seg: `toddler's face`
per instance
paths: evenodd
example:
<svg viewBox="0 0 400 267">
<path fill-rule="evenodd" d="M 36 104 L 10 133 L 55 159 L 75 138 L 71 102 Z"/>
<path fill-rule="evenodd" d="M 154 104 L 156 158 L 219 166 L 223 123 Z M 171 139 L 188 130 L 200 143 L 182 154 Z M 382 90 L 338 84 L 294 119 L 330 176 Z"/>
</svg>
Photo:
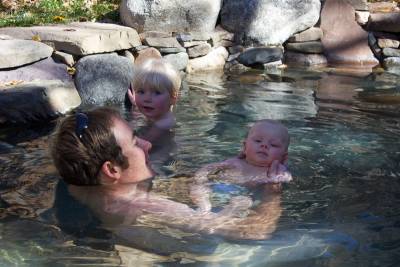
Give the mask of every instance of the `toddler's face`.
<svg viewBox="0 0 400 267">
<path fill-rule="evenodd" d="M 284 137 L 286 133 L 279 127 L 275 125 L 267 124 L 257 124 L 251 128 L 249 134 L 244 143 L 244 150 L 245 158 L 248 163 L 252 165 L 258 166 L 269 167 L 275 159 L 282 163 L 287 159 L 287 145 Z"/>
<path fill-rule="evenodd" d="M 167 113 L 170 111 L 171 107 L 175 102 L 175 98 L 171 96 L 168 90 L 164 89 L 158 90 L 160 89 L 140 88 L 135 88 L 135 103 L 141 113 L 145 115 L 149 120 L 156 121 L 160 119 Z"/>
</svg>

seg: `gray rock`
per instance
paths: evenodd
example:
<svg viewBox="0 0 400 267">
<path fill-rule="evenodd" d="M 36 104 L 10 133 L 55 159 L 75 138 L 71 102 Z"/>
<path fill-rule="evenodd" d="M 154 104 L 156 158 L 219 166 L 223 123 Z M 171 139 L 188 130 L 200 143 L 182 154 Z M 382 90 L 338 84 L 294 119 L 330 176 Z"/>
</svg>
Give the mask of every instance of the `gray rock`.
<svg viewBox="0 0 400 267">
<path fill-rule="evenodd" d="M 205 56 L 189 60 L 186 70 L 187 73 L 216 70 L 223 70 L 226 60 L 227 59 L 229 54 L 225 47 L 219 47 L 218 48 L 214 48 L 210 53 Z"/>
<path fill-rule="evenodd" d="M 178 48 L 182 47 L 179 43 L 175 37 L 161 38 L 153 37 L 149 37 L 144 40 L 144 42 L 145 44 L 152 47 L 161 48 L 159 47 L 166 48 Z"/>
<path fill-rule="evenodd" d="M 190 33 L 191 37 L 192 35 L 192 40 L 195 41 L 207 41 L 211 38 L 210 36 L 210 32 L 205 32 L 193 31 L 191 32 Z"/>
<path fill-rule="evenodd" d="M 165 38 L 172 37 L 172 34 L 168 32 L 151 31 L 147 31 L 139 34 L 141 40 L 145 40 L 147 38 Z"/>
<path fill-rule="evenodd" d="M 116 103 L 124 101 L 127 90 L 133 78 L 134 72 L 133 64 L 129 59 L 113 54 L 105 54 L 101 55 L 95 55 L 87 56 L 79 60 L 76 65 L 75 83 L 84 104 L 102 104 L 108 102 L 112 102 Z"/>
<path fill-rule="evenodd" d="M 372 32 L 368 33 L 368 43 L 370 48 L 374 55 L 377 59 L 381 60 L 383 55 L 382 54 L 382 50 L 378 45 L 377 40 L 374 35 L 375 34 L 371 33 Z"/>
<path fill-rule="evenodd" d="M 165 55 L 163 58 L 178 70 L 178 71 L 185 70 L 187 66 L 189 61 L 189 57 L 187 53 L 181 52 L 181 53 Z"/>
<path fill-rule="evenodd" d="M 260 47 L 256 48 L 251 48 L 247 49 L 243 52 L 242 52 L 238 58 L 238 62 L 245 65 L 246 66 L 250 66 L 258 64 L 264 64 L 270 62 L 281 60 L 283 56 L 283 53 L 281 48 L 273 47 Z"/>
<path fill-rule="evenodd" d="M 287 51 L 284 55 L 284 63 L 291 66 L 304 66 L 309 67 L 307 66 L 323 65 L 327 65 L 327 60 L 325 56 L 320 54 L 306 54 L 294 52 Z"/>
<path fill-rule="evenodd" d="M 215 27 L 221 4 L 221 0 L 187 0 L 183 1 L 179 0 L 123 0 L 120 5 L 120 17 L 123 24 L 134 28 L 140 32 L 149 31 L 180 32 L 211 32 Z"/>
<path fill-rule="evenodd" d="M 202 41 L 184 41 L 186 42 L 182 42 L 182 46 L 186 48 L 187 48 L 199 45 L 206 43 L 208 42 Z"/>
<path fill-rule="evenodd" d="M 369 21 L 367 25 L 367 29 L 371 31 L 380 31 L 397 33 L 400 32 L 400 13 L 398 12 L 393 12 L 389 13 L 371 13 L 369 19 Z"/>
<path fill-rule="evenodd" d="M 217 26 L 210 36 L 211 38 L 211 42 L 213 47 L 223 46 L 226 47 L 231 46 L 233 45 L 234 35 L 234 34 L 224 29 L 221 26 Z"/>
<path fill-rule="evenodd" d="M 383 60 L 383 67 L 389 72 L 393 73 L 400 74 L 400 58 L 398 57 L 388 57 Z"/>
<path fill-rule="evenodd" d="M 355 10 L 368 11 L 368 7 L 367 0 L 345 0 L 351 5 L 352 5 Z"/>
<path fill-rule="evenodd" d="M 237 46 L 232 46 L 228 48 L 229 53 L 232 54 L 240 53 L 244 51 L 244 47 L 241 45 L 235 45 Z"/>
<path fill-rule="evenodd" d="M 182 47 L 178 48 L 179 47 L 172 48 L 166 47 L 168 48 L 158 48 L 158 50 L 159 50 L 161 54 L 172 54 L 177 53 L 186 52 L 186 49 Z"/>
<path fill-rule="evenodd" d="M 64 82 L 73 82 L 72 77 L 68 74 L 67 69 L 68 66 L 62 63 L 55 62 L 53 58 L 49 57 L 49 58 L 36 62 L 30 65 L 25 66 L 12 70 L 0 71 L 0 81 L 6 82 L 14 80 L 19 81 L 31 81 L 36 79 L 47 80 L 60 80 Z"/>
<path fill-rule="evenodd" d="M 400 57 L 400 49 L 388 48 L 383 48 L 382 52 L 385 57 Z"/>
<path fill-rule="evenodd" d="M 135 62 L 135 58 L 133 54 L 129 51 L 128 50 L 124 50 L 122 54 L 122 56 L 126 57 L 128 59 L 134 64 Z"/>
<path fill-rule="evenodd" d="M 368 34 L 355 20 L 355 11 L 353 7 L 345 1 L 331 0 L 326 0 L 321 13 L 321 29 L 323 30 L 324 34 L 322 38 L 322 43 L 324 47 L 324 53 L 330 64 L 346 64 L 368 66 L 374 66 L 380 63 L 374 56 L 368 44 Z"/>
<path fill-rule="evenodd" d="M 188 48 L 187 51 L 189 58 L 194 58 L 206 55 L 212 50 L 211 45 L 207 43 L 205 43 L 192 47 Z"/>
<path fill-rule="evenodd" d="M 7 34 L 15 38 L 24 39 L 32 39 L 33 36 L 39 36 L 42 41 L 48 43 L 52 43 L 56 50 L 66 52 L 75 55 L 85 55 L 99 53 L 110 52 L 127 49 L 141 45 L 141 42 L 139 36 L 135 30 L 131 28 L 113 24 L 87 22 L 77 23 L 79 22 L 63 25 L 43 26 L 7 28 L 0 28 L 0 34 Z"/>
<path fill-rule="evenodd" d="M 285 0 L 272 0 L 268 1 L 260 0 L 250 0 L 246 1 L 240 0 L 225 0 L 221 12 L 221 25 L 227 30 L 235 33 L 237 37 L 247 43 L 257 43 L 265 45 L 274 45 L 281 44 L 287 40 L 294 33 L 302 31 L 315 25 L 319 18 L 321 4 L 319 0 L 305 0 L 301 1 Z"/>
<path fill-rule="evenodd" d="M 65 64 L 71 67 L 72 66 L 75 64 L 75 61 L 72 55 L 70 55 L 70 54 L 58 51 L 55 51 L 52 57 L 56 60 Z"/>
<path fill-rule="evenodd" d="M 29 40 L 0 40 L 0 69 L 5 69 L 10 68 L 17 67 L 35 62 L 42 59 L 50 57 L 54 50 L 49 46 L 40 42 Z"/>
<path fill-rule="evenodd" d="M 287 40 L 290 42 L 303 42 L 320 40 L 322 38 L 323 34 L 322 30 L 320 28 L 314 27 L 312 27 L 308 29 L 299 33 L 297 33 L 292 36 Z"/>
<path fill-rule="evenodd" d="M 323 47 L 321 42 L 317 41 L 308 41 L 310 42 L 292 43 L 287 43 L 286 45 L 286 49 L 303 53 L 319 54 L 323 52 Z"/>
<path fill-rule="evenodd" d="M 24 123 L 30 121 L 35 121 L 53 118 L 61 114 L 64 114 L 70 110 L 80 105 L 81 100 L 77 91 L 73 83 L 67 83 L 57 80 L 35 80 L 37 81 L 28 82 L 12 86 L 4 87 L 0 87 L 0 117 L 2 122 L 19 123 Z"/>
<path fill-rule="evenodd" d="M 182 43 L 186 42 L 190 42 L 193 41 L 193 38 L 191 34 L 189 33 L 179 33 L 175 36 L 178 41 Z"/>
</svg>

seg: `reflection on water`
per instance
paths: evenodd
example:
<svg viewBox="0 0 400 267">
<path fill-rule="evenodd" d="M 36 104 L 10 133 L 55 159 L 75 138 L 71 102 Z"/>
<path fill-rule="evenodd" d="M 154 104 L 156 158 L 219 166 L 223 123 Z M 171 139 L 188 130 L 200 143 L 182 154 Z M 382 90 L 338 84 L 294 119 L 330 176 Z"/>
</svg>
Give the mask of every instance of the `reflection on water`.
<svg viewBox="0 0 400 267">
<path fill-rule="evenodd" d="M 400 87 L 400 77 L 386 73 L 367 74 L 289 69 L 280 75 L 255 72 L 238 75 L 219 74 L 188 76 L 176 109 L 177 123 L 174 148 L 166 152 L 166 157 L 157 157 L 157 167 L 165 175 L 154 182 L 154 190 L 182 202 L 191 204 L 187 194 L 191 174 L 202 165 L 237 155 L 249 125 L 258 119 L 267 118 L 280 119 L 288 126 L 291 137 L 289 165 L 296 180 L 284 188 L 282 207 L 284 211 L 276 231 L 268 241 L 228 241 L 216 236 L 202 236 L 155 225 L 125 230 L 136 242 L 129 242 L 95 231 L 81 231 L 77 228 L 74 234 L 63 230 L 53 207 L 56 176 L 47 153 L 49 131 L 46 127 L 23 129 L 5 128 L 0 130 L 0 237 L 0 266 L 54 266 L 56 261 L 60 266 L 86 264 L 92 266 L 146 265 L 173 266 L 180 264 L 196 265 L 285 266 L 289 264 L 297 266 L 396 266 L 400 253 L 400 215 L 397 208 L 400 203 Z M 249 194 L 246 190 L 217 183 L 214 187 L 214 202 L 223 205 L 232 195 Z M 129 111 L 120 108 L 129 117 Z"/>
</svg>

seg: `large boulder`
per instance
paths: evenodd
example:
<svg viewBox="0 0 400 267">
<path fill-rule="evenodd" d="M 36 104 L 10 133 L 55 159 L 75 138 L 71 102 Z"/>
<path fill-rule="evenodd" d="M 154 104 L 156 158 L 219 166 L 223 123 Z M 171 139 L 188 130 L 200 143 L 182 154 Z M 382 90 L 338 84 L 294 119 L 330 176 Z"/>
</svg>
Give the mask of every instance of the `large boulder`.
<svg viewBox="0 0 400 267">
<path fill-rule="evenodd" d="M 355 10 L 346 0 L 326 0 L 321 15 L 321 28 L 324 33 L 322 41 L 324 52 L 330 64 L 347 64 L 367 66 L 374 66 L 380 63 L 374 56 L 368 43 L 368 34 L 355 20 Z"/>
<path fill-rule="evenodd" d="M 64 82 L 73 82 L 72 77 L 68 74 L 67 70 L 68 66 L 62 63 L 55 62 L 52 57 L 47 58 L 29 65 L 13 69 L 4 70 L 0 70 L 0 85 L 12 81 L 32 81 L 37 79 L 46 80 L 60 80 Z"/>
<path fill-rule="evenodd" d="M 221 0 L 160 0 L 156 1 L 152 0 L 122 0 L 120 7 L 120 17 L 124 25 L 135 28 L 138 32 L 151 31 L 178 32 L 211 32 L 215 27 L 221 4 Z"/>
<path fill-rule="evenodd" d="M 53 48 L 43 43 L 38 42 L 31 40 L 18 40 L 0 40 L 0 69 L 3 69 L 17 67 L 35 62 L 41 59 L 50 57 L 53 52 Z"/>
<path fill-rule="evenodd" d="M 79 60 L 76 65 L 76 69 L 75 84 L 82 99 L 82 104 L 101 104 L 109 102 L 119 103 L 124 101 L 127 90 L 133 78 L 134 68 L 132 61 L 125 57 L 119 56 L 116 54 L 104 54 L 100 55 L 95 55 L 87 56 Z"/>
<path fill-rule="evenodd" d="M 64 114 L 70 110 L 80 105 L 81 100 L 77 91 L 73 83 L 67 83 L 57 80 L 36 80 L 36 81 L 21 83 L 16 85 L 6 86 L 0 86 L 0 123 L 23 123 L 31 121 L 36 121 L 53 118 L 60 114 Z"/>
<path fill-rule="evenodd" d="M 129 49 L 141 45 L 141 41 L 137 32 L 131 28 L 113 24 L 86 22 L 76 22 L 70 24 L 62 25 L 23 27 L 16 27 L 0 28 L 0 34 L 4 34 L 9 35 L 15 38 L 24 39 L 40 38 L 44 42 L 52 44 L 56 50 L 66 52 L 75 55 L 85 55 L 108 52 L 113 52 L 118 50 Z"/>
<path fill-rule="evenodd" d="M 221 12 L 221 25 L 228 31 L 236 33 L 236 38 L 239 38 L 243 41 L 251 43 L 253 42 L 265 45 L 274 45 L 281 44 L 287 40 L 294 33 L 302 31 L 315 25 L 319 18 L 321 4 L 319 0 L 305 0 L 301 1 L 285 0 L 271 0 L 267 1 L 261 0 L 250 0 L 246 1 L 240 0 L 225 0 Z"/>
</svg>

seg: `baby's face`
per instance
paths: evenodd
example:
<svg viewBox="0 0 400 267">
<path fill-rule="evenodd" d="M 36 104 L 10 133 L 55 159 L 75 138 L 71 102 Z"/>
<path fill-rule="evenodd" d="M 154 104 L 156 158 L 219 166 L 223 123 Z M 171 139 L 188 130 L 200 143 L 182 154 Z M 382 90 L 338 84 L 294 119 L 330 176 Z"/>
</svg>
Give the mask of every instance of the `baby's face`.
<svg viewBox="0 0 400 267">
<path fill-rule="evenodd" d="M 286 138 L 284 138 L 287 134 L 284 129 L 278 126 L 271 124 L 257 124 L 250 130 L 249 134 L 244 143 L 244 150 L 245 158 L 248 163 L 252 165 L 265 167 L 269 167 L 275 159 L 276 160 L 282 163 L 287 159 L 287 147 Z"/>
<path fill-rule="evenodd" d="M 140 88 L 135 88 L 135 103 L 141 113 L 145 115 L 148 119 L 152 121 L 156 121 L 160 119 L 171 110 L 171 106 L 175 103 L 175 99 L 171 96 L 168 90 L 164 89 Z"/>
</svg>

